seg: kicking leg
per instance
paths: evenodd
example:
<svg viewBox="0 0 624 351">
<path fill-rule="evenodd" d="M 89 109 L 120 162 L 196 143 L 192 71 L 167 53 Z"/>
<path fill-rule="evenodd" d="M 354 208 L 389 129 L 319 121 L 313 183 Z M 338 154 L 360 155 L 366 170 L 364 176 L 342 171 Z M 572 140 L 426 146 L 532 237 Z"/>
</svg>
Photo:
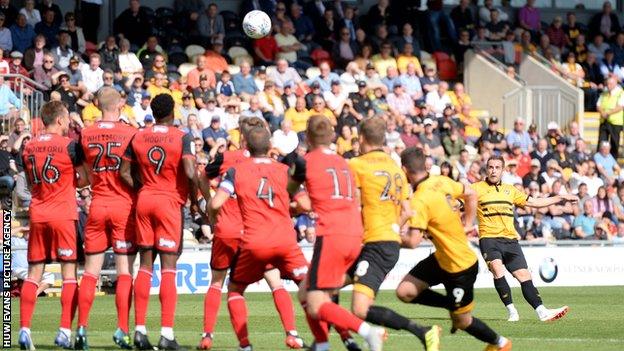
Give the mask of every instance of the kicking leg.
<svg viewBox="0 0 624 351">
<path fill-rule="evenodd" d="M 452 312 L 450 313 L 454 328 L 463 330 L 477 339 L 486 343 L 490 346 L 485 350 L 491 351 L 497 350 L 504 351 L 511 350 L 511 340 L 499 335 L 486 324 L 479 319 L 472 316 L 470 312 L 462 313 L 456 313 Z"/>
<path fill-rule="evenodd" d="M 549 309 L 544 306 L 538 291 L 533 284 L 531 275 L 528 269 L 523 268 L 514 271 L 512 274 L 520 283 L 523 295 L 526 301 L 533 307 L 541 321 L 554 321 L 559 319 L 566 315 L 570 307 L 566 306 L 554 309 Z"/>
</svg>

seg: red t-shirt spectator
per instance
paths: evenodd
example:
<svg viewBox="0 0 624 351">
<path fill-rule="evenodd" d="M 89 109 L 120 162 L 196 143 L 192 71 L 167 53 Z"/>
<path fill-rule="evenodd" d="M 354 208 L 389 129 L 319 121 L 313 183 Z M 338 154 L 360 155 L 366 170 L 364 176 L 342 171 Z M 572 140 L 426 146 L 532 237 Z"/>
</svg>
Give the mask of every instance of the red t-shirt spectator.
<svg viewBox="0 0 624 351">
<path fill-rule="evenodd" d="M 271 36 L 267 36 L 257 40 L 254 43 L 254 48 L 257 56 L 260 56 L 256 53 L 260 52 L 264 58 L 268 61 L 275 61 L 276 54 L 279 52 L 279 48 L 275 39 L 271 34 Z M 263 59 L 262 57 L 259 58 Z"/>
</svg>

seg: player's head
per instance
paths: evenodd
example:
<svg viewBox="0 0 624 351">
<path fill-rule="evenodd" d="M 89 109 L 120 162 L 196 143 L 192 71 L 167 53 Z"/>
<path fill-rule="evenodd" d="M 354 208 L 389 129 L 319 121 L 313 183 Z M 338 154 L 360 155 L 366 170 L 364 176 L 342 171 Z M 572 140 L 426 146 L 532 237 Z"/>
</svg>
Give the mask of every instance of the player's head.
<svg viewBox="0 0 624 351">
<path fill-rule="evenodd" d="M 121 96 L 119 92 L 115 89 L 111 87 L 103 87 L 98 91 L 97 96 L 98 94 L 99 107 L 103 113 L 103 120 L 106 120 L 108 116 L 108 118 L 112 118 L 116 121 L 119 117 L 120 106 Z"/>
<path fill-rule="evenodd" d="M 360 124 L 360 140 L 361 148 L 366 149 L 362 152 L 366 152 L 373 149 L 379 149 L 383 147 L 385 143 L 386 139 L 385 137 L 386 133 L 386 123 L 384 119 L 378 117 L 374 117 L 363 120 Z"/>
<path fill-rule="evenodd" d="M 246 148 L 246 136 L 253 128 L 260 127 L 266 127 L 266 121 L 261 118 L 257 117 L 247 117 L 240 120 L 239 122 L 240 134 L 240 138 L 241 148 Z"/>
<path fill-rule="evenodd" d="M 69 113 L 66 107 L 62 102 L 58 101 L 51 101 L 44 104 L 41 109 L 41 113 L 42 121 L 45 127 L 51 132 L 62 134 L 68 131 L 69 123 Z"/>
<path fill-rule="evenodd" d="M 171 124 L 173 120 L 173 113 L 175 104 L 173 99 L 170 95 L 166 94 L 159 94 L 153 98 L 150 104 L 153 114 L 155 119 L 158 124 Z"/>
<path fill-rule="evenodd" d="M 266 156 L 268 152 L 271 147 L 271 143 L 270 141 L 271 135 L 268 129 L 263 126 L 261 127 L 255 127 L 248 131 L 246 137 L 247 147 L 252 157 L 259 157 Z"/>
<path fill-rule="evenodd" d="M 401 152 L 401 161 L 402 167 L 406 174 L 415 175 L 426 171 L 426 162 L 427 158 L 422 149 L 417 147 L 410 147 Z"/>
<path fill-rule="evenodd" d="M 500 182 L 503 170 L 504 170 L 505 164 L 504 158 L 501 156 L 492 156 L 487 160 L 486 167 L 486 180 L 491 184 L 497 184 Z"/>
<path fill-rule="evenodd" d="M 306 135 L 306 139 L 310 145 L 311 149 L 321 146 L 328 146 L 331 144 L 335 134 L 334 129 L 331 124 L 328 118 L 322 115 L 315 115 L 309 118 L 307 122 Z"/>
</svg>

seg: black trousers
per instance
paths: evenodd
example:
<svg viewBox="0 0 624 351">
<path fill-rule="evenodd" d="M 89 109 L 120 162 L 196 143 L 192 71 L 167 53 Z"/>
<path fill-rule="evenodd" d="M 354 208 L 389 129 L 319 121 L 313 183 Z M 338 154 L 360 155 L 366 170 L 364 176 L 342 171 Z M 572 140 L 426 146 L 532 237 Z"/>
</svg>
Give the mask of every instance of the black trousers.
<svg viewBox="0 0 624 351">
<path fill-rule="evenodd" d="M 609 141 L 611 147 L 610 152 L 617 161 L 618 157 L 620 141 L 620 134 L 623 128 L 622 126 L 612 125 L 606 121 L 602 121 L 599 127 L 599 142 L 597 148 L 598 150 L 600 147 L 600 143 L 604 141 Z"/>
<path fill-rule="evenodd" d="M 99 5 L 83 1 L 80 1 L 80 7 L 82 19 L 82 26 L 85 40 L 94 43 L 98 43 L 97 37 L 100 24 L 100 13 L 101 5 Z"/>
</svg>

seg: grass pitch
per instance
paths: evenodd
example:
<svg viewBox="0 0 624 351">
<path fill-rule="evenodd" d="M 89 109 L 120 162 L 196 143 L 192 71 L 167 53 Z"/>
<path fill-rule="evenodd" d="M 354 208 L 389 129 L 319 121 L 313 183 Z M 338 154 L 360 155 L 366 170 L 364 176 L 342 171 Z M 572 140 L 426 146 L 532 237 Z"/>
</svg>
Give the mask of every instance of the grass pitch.
<svg viewBox="0 0 624 351">
<path fill-rule="evenodd" d="M 477 289 L 475 314 L 498 332 L 512 339 L 515 350 L 546 351 L 594 350 L 605 351 L 624 351 L 624 287 L 595 287 L 591 288 L 541 288 L 540 292 L 547 306 L 558 307 L 566 303 L 572 310 L 563 320 L 552 323 L 540 323 L 531 308 L 523 299 L 519 289 L 513 289 L 514 299 L 521 316 L 521 322 L 506 323 L 506 312 L 494 289 Z M 255 350 L 287 350 L 283 343 L 284 336 L 270 293 L 247 293 L 246 297 L 249 311 L 249 324 L 250 338 Z M 484 345 L 464 332 L 449 334 L 450 322 L 446 312 L 433 308 L 404 304 L 397 300 L 391 291 L 379 294 L 377 302 L 424 324 L 438 324 L 443 327 L 442 350 L 483 350 Z M 175 333 L 180 344 L 192 350 L 199 343 L 203 322 L 203 295 L 179 295 L 176 317 Z M 116 315 L 113 296 L 97 297 L 93 307 L 88 337 L 91 350 L 112 350 L 116 348 L 111 338 L 116 325 Z M 34 343 L 40 351 L 55 349 L 53 342 L 60 316 L 60 302 L 58 298 L 40 298 L 37 304 L 32 327 Z M 231 328 L 224 295 L 216 330 L 214 350 L 237 350 L 237 342 Z M 390 335 L 384 350 L 423 350 L 419 341 L 408 333 L 389 330 Z M 158 296 L 153 296 L 150 302 L 148 320 L 148 334 L 152 343 L 157 343 L 159 336 L 159 306 Z M 295 302 L 298 328 L 307 343 L 312 341 L 300 308 Z M 19 325 L 19 299 L 13 299 L 13 344 L 17 344 Z M 332 350 L 345 350 L 334 332 L 331 340 Z M 344 307 L 349 305 L 350 292 L 344 292 L 341 303 Z"/>
</svg>

